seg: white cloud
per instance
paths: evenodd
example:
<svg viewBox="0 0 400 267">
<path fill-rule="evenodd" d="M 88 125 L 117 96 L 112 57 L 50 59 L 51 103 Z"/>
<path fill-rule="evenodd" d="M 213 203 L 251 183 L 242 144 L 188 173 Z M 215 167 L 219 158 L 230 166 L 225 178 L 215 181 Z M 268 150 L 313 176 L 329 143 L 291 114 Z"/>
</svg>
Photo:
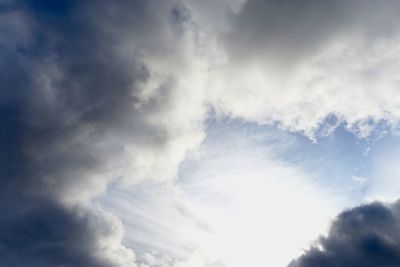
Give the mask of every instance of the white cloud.
<svg viewBox="0 0 400 267">
<path fill-rule="evenodd" d="M 395 11 L 400 7 L 396 1 L 386 1 L 386 5 L 373 1 L 333 1 L 328 4 L 310 0 L 306 3 L 250 0 L 245 3 L 240 13 L 228 16 L 227 20 L 231 28 L 219 31 L 219 46 L 226 59 L 225 63 L 218 64 L 212 69 L 211 88 L 212 102 L 217 110 L 225 114 L 261 123 L 269 123 L 276 122 L 288 130 L 301 131 L 312 137 L 326 117 L 333 114 L 346 123 L 351 131 L 362 137 L 370 135 L 380 121 L 386 121 L 389 127 L 396 128 L 400 118 L 400 99 L 397 91 L 399 80 L 398 69 L 400 65 L 398 43 L 400 39 L 400 32 L 396 30 L 398 19 Z"/>
</svg>

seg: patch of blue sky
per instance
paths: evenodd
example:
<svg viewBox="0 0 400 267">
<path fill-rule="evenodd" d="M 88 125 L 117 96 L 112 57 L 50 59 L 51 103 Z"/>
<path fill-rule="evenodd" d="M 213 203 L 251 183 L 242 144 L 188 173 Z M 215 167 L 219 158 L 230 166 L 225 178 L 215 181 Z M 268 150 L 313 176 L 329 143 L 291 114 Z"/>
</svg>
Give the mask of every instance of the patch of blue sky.
<svg viewBox="0 0 400 267">
<path fill-rule="evenodd" d="M 356 205 L 366 201 L 372 197 L 379 182 L 378 173 L 380 158 L 386 153 L 396 154 L 396 150 L 400 150 L 400 143 L 399 138 L 389 132 L 385 123 L 374 124 L 375 129 L 369 137 L 363 138 L 351 132 L 346 124 L 338 121 L 335 116 L 329 116 L 320 126 L 316 133 L 316 142 L 303 134 L 284 130 L 275 125 L 261 125 L 237 119 L 211 117 L 207 122 L 207 137 L 203 144 L 203 148 L 212 147 L 223 150 L 228 150 L 227 154 L 233 154 L 237 151 L 246 151 L 245 147 L 251 143 L 259 151 L 271 154 L 277 159 L 291 165 L 299 167 L 309 174 L 309 179 L 323 188 L 327 188 L 331 193 L 340 196 L 348 206 Z M 182 184 L 191 184 L 191 179 L 198 179 L 198 175 L 188 175 L 202 164 L 196 159 L 188 159 L 181 166 L 178 177 L 183 178 Z"/>
<path fill-rule="evenodd" d="M 397 136 L 389 134 L 381 135 L 382 130 L 367 138 L 361 138 L 348 130 L 344 123 L 337 124 L 332 117 L 321 125 L 316 142 L 301 133 L 297 133 L 284 130 L 275 125 L 261 125 L 227 117 L 210 117 L 206 124 L 206 138 L 201 146 L 186 159 L 181 165 L 176 179 L 173 183 L 161 184 L 149 181 L 128 189 L 121 190 L 118 186 L 111 186 L 100 202 L 105 208 L 113 211 L 123 222 L 127 234 L 124 243 L 136 250 L 139 260 L 147 250 L 183 258 L 194 248 L 208 248 L 208 243 L 202 241 L 208 237 L 219 236 L 220 226 L 233 221 L 241 222 L 230 230 L 235 233 L 243 227 L 250 227 L 266 236 L 272 235 L 263 225 L 267 223 L 279 233 L 293 228 L 292 221 L 303 220 L 301 232 L 305 234 L 295 242 L 290 240 L 294 250 L 296 246 L 302 247 L 322 233 L 327 221 L 342 210 L 377 198 L 385 200 L 399 195 L 400 184 L 397 180 L 400 169 L 397 165 L 400 159 L 400 142 Z M 338 126 L 328 134 L 324 131 L 332 125 Z M 247 217 L 251 226 L 239 220 Z M 297 210 L 302 210 L 302 218 L 296 215 Z M 223 247 L 231 241 L 222 239 Z M 256 226 L 252 223 L 257 220 L 263 222 Z M 229 211 L 238 211 L 237 216 Z"/>
</svg>

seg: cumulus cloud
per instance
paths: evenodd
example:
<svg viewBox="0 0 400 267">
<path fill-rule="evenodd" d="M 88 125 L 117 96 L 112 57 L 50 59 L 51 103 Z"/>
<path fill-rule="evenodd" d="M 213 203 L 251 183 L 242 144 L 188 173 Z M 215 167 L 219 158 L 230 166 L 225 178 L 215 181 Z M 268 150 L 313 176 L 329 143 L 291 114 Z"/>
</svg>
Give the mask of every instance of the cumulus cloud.
<svg viewBox="0 0 400 267">
<path fill-rule="evenodd" d="M 344 1 L 338 0 L 326 2 L 316 1 L 273 1 L 250 0 L 243 3 L 237 12 L 229 12 L 225 17 L 227 26 L 219 30 L 217 40 L 225 59 L 225 63 L 217 64 L 214 69 L 215 75 L 212 80 L 214 87 L 212 94 L 218 110 L 225 114 L 262 123 L 276 123 L 287 129 L 304 132 L 312 137 L 328 116 L 334 115 L 340 122 L 344 122 L 351 131 L 362 137 L 368 136 L 384 121 L 387 127 L 395 129 L 398 125 L 400 112 L 398 104 L 400 100 L 397 93 L 398 81 L 399 52 L 397 44 L 400 36 L 397 26 L 399 22 L 397 14 L 400 7 L 398 2 L 389 0 L 384 2 L 368 1 Z"/>
<path fill-rule="evenodd" d="M 109 183 L 116 180 L 126 183 L 135 183 L 145 179 L 164 180 L 173 177 L 187 150 L 196 146 L 202 140 L 202 119 L 206 109 L 200 89 L 195 92 L 201 77 L 192 74 L 193 69 L 202 68 L 202 64 L 193 53 L 192 36 L 184 32 L 190 13 L 184 6 L 174 1 L 84 1 L 44 1 L 40 2 L 19 0 L 0 2 L 0 83 L 1 139 L 0 166 L 2 203 L 0 209 L 1 214 L 10 214 L 9 218 L 2 216 L 0 228 L 3 235 L 0 241 L 1 253 L 0 265 L 27 266 L 135 266 L 134 253 L 121 244 L 122 234 L 120 223 L 105 212 L 96 212 L 91 208 L 90 200 L 104 191 Z"/>
<path fill-rule="evenodd" d="M 9 118 L 13 117 L 13 125 L 8 127 L 9 134 L 19 133 L 24 152 L 30 165 L 21 176 L 28 177 L 36 184 L 35 189 L 40 187 L 43 191 L 80 198 L 101 192 L 109 180 L 119 176 L 135 179 L 156 178 L 161 179 L 173 175 L 177 163 L 181 161 L 185 150 L 201 140 L 201 125 L 198 120 L 203 113 L 201 95 L 188 96 L 187 88 L 182 87 L 175 71 L 185 76 L 179 61 L 185 61 L 178 49 L 185 49 L 172 44 L 177 37 L 172 31 L 173 26 L 168 24 L 169 12 L 168 6 L 154 8 L 155 4 L 126 1 L 115 3 L 102 2 L 95 4 L 61 4 L 51 1 L 41 6 L 27 3 L 17 4 L 7 12 L 18 17 L 29 31 L 28 40 L 17 38 L 13 47 L 4 51 L 4 57 L 16 60 L 16 69 L 7 68 L 7 62 L 3 62 L 3 80 L 16 76 L 15 83 L 7 86 L 3 92 Z M 170 60 L 178 61 L 176 68 L 165 68 Z M 194 102 L 190 111 L 183 114 L 183 107 Z M 79 194 L 73 191 L 79 182 Z M 112 173 L 116 166 L 120 173 Z M 21 149 L 15 144 L 16 154 Z M 186 104 L 180 101 L 186 96 Z"/>
<path fill-rule="evenodd" d="M 294 267 L 335 266 L 400 266 L 400 238 L 399 234 L 400 222 L 400 203 L 397 202 L 391 205 L 387 205 L 377 202 L 350 209 L 343 212 L 335 219 L 330 228 L 328 235 L 320 238 L 316 245 L 306 251 L 304 255 L 293 261 L 289 266 Z"/>
<path fill-rule="evenodd" d="M 19 206 L 14 200 L 12 210 L 8 210 L 2 205 L 2 212 L 8 211 L 8 215 L 3 215 L 0 223 L 1 239 L 0 249 L 1 265 L 8 266 L 30 266 L 34 267 L 45 266 L 108 266 L 125 266 L 136 267 L 134 253 L 120 244 L 123 237 L 123 230 L 120 221 L 115 217 L 100 210 L 88 209 L 84 207 L 67 208 L 43 201 L 37 201 L 28 200 Z"/>
</svg>

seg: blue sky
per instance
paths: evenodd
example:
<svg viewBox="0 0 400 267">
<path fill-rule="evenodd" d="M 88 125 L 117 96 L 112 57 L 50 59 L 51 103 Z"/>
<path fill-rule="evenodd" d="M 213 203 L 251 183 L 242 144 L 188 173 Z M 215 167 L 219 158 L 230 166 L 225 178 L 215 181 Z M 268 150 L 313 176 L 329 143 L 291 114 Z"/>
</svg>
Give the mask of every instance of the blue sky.
<svg viewBox="0 0 400 267">
<path fill-rule="evenodd" d="M 200 251 L 216 261 L 226 262 L 227 258 L 216 244 L 215 251 L 207 250 L 207 241 L 201 241 L 198 235 L 213 238 L 219 234 L 219 223 L 224 223 L 228 220 L 247 215 L 251 219 L 227 230 L 227 236 L 213 242 L 221 242 L 220 246 L 225 246 L 238 231 L 248 232 L 247 228 L 254 228 L 260 236 L 269 235 L 271 239 L 263 241 L 262 250 L 271 245 L 275 246 L 276 257 L 254 257 L 254 264 L 271 264 L 282 265 L 290 263 L 287 259 L 297 255 L 328 229 L 330 223 L 340 211 L 362 204 L 377 200 L 388 201 L 395 199 L 399 188 L 392 179 L 396 180 L 395 165 L 387 164 L 386 158 L 395 156 L 398 149 L 398 138 L 390 134 L 361 138 L 348 130 L 344 125 L 338 125 L 328 136 L 318 136 L 315 141 L 302 134 L 283 130 L 276 126 L 249 123 L 242 120 L 214 116 L 207 121 L 207 136 L 199 148 L 192 152 L 180 166 L 175 183 L 158 187 L 153 184 L 149 184 L 126 191 L 112 190 L 102 199 L 104 205 L 118 214 L 126 226 L 127 236 L 136 236 L 132 240 L 128 238 L 126 242 L 137 250 L 152 248 L 155 255 L 174 255 L 183 259 L 195 251 Z M 235 262 L 228 262 L 229 266 L 241 266 L 242 260 L 249 262 L 248 255 L 234 246 L 224 251 Z M 280 214 L 279 210 L 288 208 L 288 204 L 293 209 L 302 209 L 306 220 Z M 293 235 L 283 236 L 289 226 L 308 233 L 296 240 Z M 276 217 L 280 218 L 282 226 L 276 225 L 274 232 L 279 233 L 276 237 L 264 229 Z M 254 238 L 247 248 L 252 253 L 260 247 L 258 239 Z M 263 220 L 265 217 L 270 222 L 263 225 L 259 225 L 252 220 Z M 279 238 L 287 245 L 283 247 L 277 246 L 275 238 Z M 275 199 L 278 210 L 271 207 L 270 201 Z M 293 252 L 288 252 L 288 243 L 294 244 Z M 388 172 L 394 175 L 386 180 L 380 176 L 388 176 Z M 233 257 L 240 252 L 245 259 Z M 247 188 L 249 183 L 255 185 L 260 191 L 252 187 Z M 313 225 L 311 231 L 308 225 L 312 222 L 319 222 Z M 248 214 L 242 210 L 256 209 Z M 217 256 L 211 254 L 216 251 L 221 253 Z M 255 196 L 248 198 L 249 193 Z"/>
</svg>

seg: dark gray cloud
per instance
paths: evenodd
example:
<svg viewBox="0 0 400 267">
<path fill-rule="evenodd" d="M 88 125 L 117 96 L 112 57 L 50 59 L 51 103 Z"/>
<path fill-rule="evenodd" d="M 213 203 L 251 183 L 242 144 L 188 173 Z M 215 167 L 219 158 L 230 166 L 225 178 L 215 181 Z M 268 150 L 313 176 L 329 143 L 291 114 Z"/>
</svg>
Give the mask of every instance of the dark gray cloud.
<svg viewBox="0 0 400 267">
<path fill-rule="evenodd" d="M 317 244 L 305 252 L 305 254 L 292 262 L 289 267 L 340 267 L 344 266 L 349 267 L 363 266 L 370 267 L 389 267 L 400 266 L 400 201 L 391 205 L 387 205 L 377 202 L 358 207 L 342 212 L 331 225 L 328 235 L 319 239 Z"/>
<path fill-rule="evenodd" d="M 159 55 L 179 59 L 176 28 L 183 34 L 183 25 L 191 17 L 188 9 L 171 1 L 160 3 L 153 1 L 43 1 L 18 0 L 0 2 L 0 203 L 0 266 L 75 266 L 136 266 L 133 252 L 121 245 L 122 229 L 118 220 L 109 214 L 92 209 L 86 202 L 105 190 L 108 183 L 118 178 L 140 179 L 153 178 L 163 171 L 156 172 L 158 164 L 173 168 L 183 155 L 187 145 L 179 141 L 180 133 L 186 131 L 180 123 L 164 117 L 164 113 L 175 113 L 176 78 L 173 72 L 164 71 L 162 78 L 146 61 L 153 55 L 156 60 Z M 176 158 L 163 156 L 176 148 L 170 142 L 180 147 L 176 152 Z M 144 89 L 151 82 L 155 84 L 149 92 Z M 168 128 L 171 122 L 173 129 Z"/>
<path fill-rule="evenodd" d="M 134 255 L 131 250 L 118 248 L 122 235 L 121 228 L 116 219 L 103 212 L 77 207 L 70 209 L 43 201 L 27 199 L 19 207 L 14 199 L 13 208 L 8 214 L 3 214 L 0 223 L 0 254 L 2 266 L 30 266 L 34 267 L 47 266 L 84 266 L 93 267 L 126 266 L 134 266 Z"/>
<path fill-rule="evenodd" d="M 101 163 L 102 151 L 96 151 L 95 147 L 110 126 L 121 123 L 134 102 L 129 90 L 137 81 L 146 79 L 146 71 L 144 67 L 136 66 L 135 61 L 129 64 L 122 58 L 116 56 L 112 46 L 117 42 L 112 35 L 98 30 L 95 19 L 89 17 L 96 15 L 102 18 L 107 15 L 107 6 L 103 4 L 101 11 L 106 14 L 85 12 L 84 7 L 73 3 L 64 6 L 52 1 L 37 5 L 33 2 L 17 2 L 10 8 L 9 13 L 13 12 L 29 31 L 29 40 L 16 39 L 10 48 L 2 50 L 3 58 L 13 60 L 14 64 L 4 60 L 2 66 L 2 79 L 4 99 L 10 98 L 3 105 L 6 126 L 3 134 L 13 139 L 5 144 L 12 148 L 15 158 L 7 157 L 11 162 L 7 166 L 18 164 L 13 170 L 12 176 L 20 177 L 20 183 L 29 191 L 54 193 L 59 194 L 61 190 L 75 179 L 80 179 L 83 173 L 94 169 Z M 137 129 L 147 130 L 141 125 L 137 125 Z M 141 120 L 134 120 L 136 124 L 140 124 Z"/>
</svg>

